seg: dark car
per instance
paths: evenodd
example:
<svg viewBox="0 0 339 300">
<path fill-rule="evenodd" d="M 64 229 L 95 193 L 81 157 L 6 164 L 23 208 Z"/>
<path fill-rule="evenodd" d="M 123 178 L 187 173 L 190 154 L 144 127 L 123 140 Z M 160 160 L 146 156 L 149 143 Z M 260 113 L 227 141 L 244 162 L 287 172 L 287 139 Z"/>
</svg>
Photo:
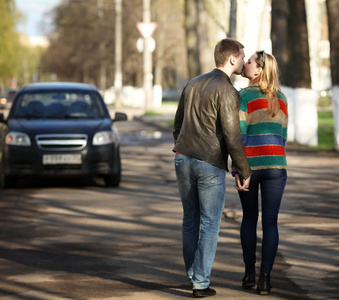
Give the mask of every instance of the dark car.
<svg viewBox="0 0 339 300">
<path fill-rule="evenodd" d="M 128 120 L 125 113 L 115 113 L 115 119 L 111 119 L 109 112 L 98 90 L 94 86 L 80 83 L 61 83 L 36 83 L 25 86 L 18 91 L 12 105 L 7 119 L 0 113 L 1 130 L 0 135 L 0 178 L 2 187 L 14 187 L 19 177 L 35 175 L 80 175 L 103 176 L 106 186 L 119 186 L 121 177 L 121 166 L 119 136 L 117 131 L 114 127 L 114 122 Z"/>
</svg>

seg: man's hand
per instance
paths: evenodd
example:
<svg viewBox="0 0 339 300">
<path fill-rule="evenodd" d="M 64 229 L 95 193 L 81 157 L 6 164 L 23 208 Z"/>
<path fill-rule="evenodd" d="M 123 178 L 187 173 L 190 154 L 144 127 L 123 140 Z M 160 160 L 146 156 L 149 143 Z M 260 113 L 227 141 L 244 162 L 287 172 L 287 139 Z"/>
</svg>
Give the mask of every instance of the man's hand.
<svg viewBox="0 0 339 300">
<path fill-rule="evenodd" d="M 247 179 L 242 182 L 241 181 L 239 174 L 236 174 L 235 177 L 235 181 L 236 183 L 235 188 L 239 191 L 249 191 L 249 187 L 250 181 L 251 176 L 250 175 Z"/>
</svg>

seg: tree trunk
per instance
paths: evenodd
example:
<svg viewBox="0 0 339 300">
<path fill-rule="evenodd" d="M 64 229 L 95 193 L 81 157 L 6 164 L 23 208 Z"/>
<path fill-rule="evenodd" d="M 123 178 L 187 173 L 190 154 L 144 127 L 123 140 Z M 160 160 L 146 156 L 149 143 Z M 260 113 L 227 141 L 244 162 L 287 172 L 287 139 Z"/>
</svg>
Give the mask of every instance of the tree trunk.
<svg viewBox="0 0 339 300">
<path fill-rule="evenodd" d="M 122 23 L 122 0 L 116 0 L 115 3 L 115 65 L 114 63 L 115 70 L 114 77 L 115 99 L 115 105 L 116 109 L 121 107 L 121 102 L 122 80 L 122 48 L 123 44 Z"/>
<path fill-rule="evenodd" d="M 271 32 L 272 46 L 273 53 L 278 61 L 281 73 L 281 83 L 286 86 L 296 88 L 311 88 L 311 82 L 310 61 L 308 39 L 306 17 L 305 4 L 304 0 L 297 1 L 291 0 L 272 0 L 272 28 Z"/>
<path fill-rule="evenodd" d="M 199 46 L 200 64 L 200 72 L 203 73 L 209 72 L 211 68 L 210 63 L 211 51 L 210 53 L 209 41 L 207 15 L 205 7 L 205 0 L 198 0 L 198 42 Z"/>
<path fill-rule="evenodd" d="M 288 34 L 290 38 L 289 45 L 290 52 L 290 56 L 288 68 L 288 73 L 289 77 L 286 80 L 287 86 L 293 87 L 304 88 L 311 88 L 311 81 L 310 62 L 309 49 L 307 27 L 306 19 L 305 2 L 304 0 L 294 1 L 296 0 L 288 0 L 289 4 L 290 14 L 288 24 Z"/>
<path fill-rule="evenodd" d="M 288 140 L 302 144 L 313 146 L 318 145 L 317 129 L 318 131 L 317 110 L 317 93 L 311 89 L 311 79 L 310 60 L 305 6 L 305 0 L 272 0 L 272 27 L 271 34 L 273 54 L 275 55 L 280 69 L 280 81 L 283 87 L 283 91 L 286 95 L 288 99 L 289 116 L 288 133 Z"/>
<path fill-rule="evenodd" d="M 237 18 L 237 0 L 231 0 L 230 5 L 230 13 L 229 24 L 229 28 L 228 37 L 231 38 L 235 39 L 237 38 L 236 36 Z"/>
<path fill-rule="evenodd" d="M 338 25 L 339 15 L 339 8 L 337 0 L 327 0 L 326 3 L 327 7 L 328 23 L 329 32 L 330 50 L 331 75 L 332 81 L 332 85 L 339 85 L 339 29 Z"/>
<path fill-rule="evenodd" d="M 271 33 L 272 47 L 272 51 L 278 63 L 280 70 L 281 75 L 280 78 L 282 84 L 285 84 L 288 80 L 288 67 L 290 54 L 289 49 L 288 25 L 289 11 L 288 0 L 272 0 L 271 25 Z"/>
<path fill-rule="evenodd" d="M 327 7 L 328 23 L 329 32 L 330 50 L 331 75 L 332 83 L 332 102 L 333 106 L 334 126 L 334 146 L 336 150 L 339 150 L 339 88 L 339 26 L 338 28 L 339 13 L 338 0 L 327 0 L 326 3 Z"/>
<path fill-rule="evenodd" d="M 188 71 L 189 79 L 193 78 L 200 74 L 201 74 L 200 61 L 199 56 L 200 58 L 198 35 L 198 0 L 185 0 L 185 25 L 186 37 L 187 53 L 187 57 Z"/>
</svg>

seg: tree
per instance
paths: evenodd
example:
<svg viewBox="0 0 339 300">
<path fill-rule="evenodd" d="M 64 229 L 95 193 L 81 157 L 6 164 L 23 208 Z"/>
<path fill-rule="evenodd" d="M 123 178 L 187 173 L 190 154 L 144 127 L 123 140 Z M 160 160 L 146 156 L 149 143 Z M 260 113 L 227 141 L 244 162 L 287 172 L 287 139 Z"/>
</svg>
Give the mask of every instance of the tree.
<svg viewBox="0 0 339 300">
<path fill-rule="evenodd" d="M 57 74 L 59 80 L 82 81 L 95 84 L 99 86 L 100 78 L 100 63 L 102 59 L 99 46 L 100 42 L 101 32 L 106 30 L 103 28 L 99 28 L 99 24 L 98 9 L 96 0 L 91 0 L 83 2 L 73 1 L 64 2 L 55 9 L 54 14 L 54 23 L 55 29 L 50 38 L 50 46 L 45 54 L 43 62 L 43 71 Z"/>
<path fill-rule="evenodd" d="M 289 0 L 272 0 L 272 19 L 271 27 L 272 50 L 278 62 L 281 72 L 281 83 L 286 86 L 296 88 L 311 88 L 311 82 L 310 61 L 308 39 L 306 19 L 305 4 L 304 0 L 299 1 Z"/>
<path fill-rule="evenodd" d="M 184 44 L 184 37 L 185 33 L 182 25 L 184 22 L 184 16 L 183 12 L 184 2 L 183 0 L 177 1 L 152 0 L 152 20 L 157 22 L 157 28 L 153 36 L 156 42 L 156 48 L 153 56 L 154 62 L 154 84 L 163 86 L 165 88 L 174 88 L 181 84 L 177 82 L 182 80 L 186 83 L 187 76 L 186 63 L 186 56 Z"/>
<path fill-rule="evenodd" d="M 229 24 L 229 28 L 228 37 L 236 39 L 237 37 L 236 33 L 237 25 L 237 0 L 230 0 L 230 11 Z"/>
<path fill-rule="evenodd" d="M 339 13 L 338 0 L 328 0 L 326 1 L 328 20 L 329 35 L 330 47 L 331 77 L 332 81 L 332 97 L 333 107 L 334 125 L 335 149 L 339 150 L 339 96 L 339 26 L 338 28 Z"/>
<path fill-rule="evenodd" d="M 281 73 L 280 80 L 288 97 L 289 103 L 289 117 L 288 134 L 289 140 L 308 145 L 316 146 L 318 142 L 317 133 L 318 126 L 317 117 L 317 96 L 316 92 L 311 90 L 311 79 L 310 60 L 305 6 L 305 0 L 272 0 L 271 35 L 273 53 L 277 60 Z"/>
<path fill-rule="evenodd" d="M 202 73 L 201 72 L 200 61 L 200 57 L 199 38 L 198 30 L 199 10 L 198 6 L 200 0 L 185 0 L 185 25 L 186 37 L 187 59 L 188 73 L 189 79 L 191 79 Z"/>
<path fill-rule="evenodd" d="M 28 84 L 34 80 L 42 80 L 43 76 L 40 71 L 41 59 L 46 48 L 41 46 L 30 47 L 32 46 L 23 45 L 20 52 L 18 57 L 20 57 L 19 62 L 20 66 L 19 67 L 19 71 L 17 75 L 17 82 L 19 87 L 23 85 Z"/>
<path fill-rule="evenodd" d="M 0 0 L 0 10 L 1 14 L 0 23 L 0 85 L 3 87 L 11 78 L 16 76 L 18 72 L 19 66 L 19 54 L 21 49 L 21 45 L 19 39 L 19 35 L 15 29 L 16 23 L 18 19 L 18 14 L 17 14 L 14 0 Z"/>
<path fill-rule="evenodd" d="M 100 19 L 98 15 L 98 6 L 99 0 L 68 0 L 63 2 L 52 11 L 54 28 L 50 35 L 50 46 L 44 56 L 42 64 L 44 72 L 57 74 L 59 80 L 81 81 L 93 83 L 100 87 L 100 61 L 105 60 L 107 83 L 107 87 L 112 86 L 114 81 L 115 67 L 115 6 L 113 0 L 100 0 L 104 17 Z M 156 70 L 156 80 L 161 80 L 164 87 L 176 87 L 178 77 L 183 76 L 181 71 L 186 62 L 184 49 L 183 8 L 184 0 L 172 2 L 164 0 L 152 0 L 152 20 L 159 24 L 153 36 L 157 44 L 153 57 Z M 135 23 L 142 21 L 142 0 L 137 0 L 122 1 L 122 82 L 124 86 L 128 85 L 138 87 L 142 86 L 143 78 L 143 55 L 137 51 L 136 42 L 141 37 Z M 99 44 L 106 50 L 100 60 Z M 167 74 L 161 78 L 162 73 Z"/>
<path fill-rule="evenodd" d="M 327 0 L 326 3 L 327 7 L 328 23 L 329 34 L 330 48 L 330 53 L 331 73 L 332 85 L 339 86 L 339 29 L 338 25 L 339 15 L 339 8 L 337 0 Z"/>
<path fill-rule="evenodd" d="M 271 31 L 272 51 L 278 63 L 280 69 L 281 75 L 280 79 L 282 83 L 288 82 L 288 74 L 289 56 L 290 54 L 288 50 L 289 46 L 288 26 L 289 10 L 288 0 L 272 0 L 271 25 Z"/>
</svg>

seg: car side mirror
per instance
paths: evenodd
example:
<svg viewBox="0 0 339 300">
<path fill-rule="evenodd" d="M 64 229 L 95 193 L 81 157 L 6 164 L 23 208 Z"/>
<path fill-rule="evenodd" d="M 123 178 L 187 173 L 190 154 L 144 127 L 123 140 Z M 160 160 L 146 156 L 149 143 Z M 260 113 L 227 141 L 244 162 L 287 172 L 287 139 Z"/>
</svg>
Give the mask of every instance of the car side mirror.
<svg viewBox="0 0 339 300">
<path fill-rule="evenodd" d="M 126 114 L 124 113 L 116 112 L 115 115 L 114 119 L 112 120 L 113 122 L 122 121 L 127 121 L 127 119 L 128 119 Z"/>
<path fill-rule="evenodd" d="M 8 123 L 6 121 L 3 113 L 0 113 L 0 122 L 3 123 Z"/>
</svg>

